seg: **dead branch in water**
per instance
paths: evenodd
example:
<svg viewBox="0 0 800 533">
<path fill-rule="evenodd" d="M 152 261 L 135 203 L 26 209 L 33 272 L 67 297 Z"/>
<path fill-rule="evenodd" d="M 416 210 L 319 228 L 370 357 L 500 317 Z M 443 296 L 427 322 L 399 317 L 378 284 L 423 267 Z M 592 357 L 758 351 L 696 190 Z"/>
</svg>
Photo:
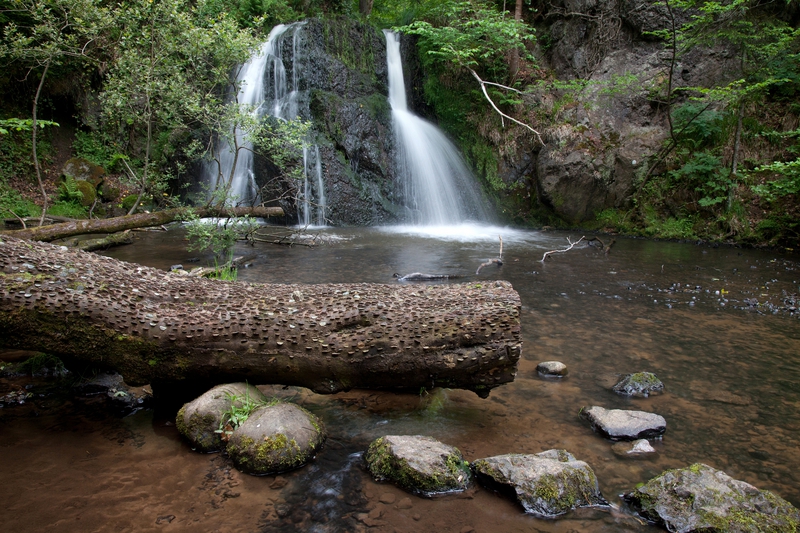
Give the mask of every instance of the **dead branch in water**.
<svg viewBox="0 0 800 533">
<path fill-rule="evenodd" d="M 573 243 L 569 237 L 566 238 L 570 246 L 562 250 L 552 250 L 544 253 L 543 258 L 540 260 L 543 264 L 547 258 L 551 254 L 558 253 L 562 253 L 566 252 L 570 250 L 579 243 L 584 240 L 585 236 L 583 236 L 578 240 Z"/>
<path fill-rule="evenodd" d="M 499 238 L 500 242 L 500 248 L 498 257 L 490 260 L 481 264 L 476 271 L 476 275 L 478 275 L 483 267 L 488 266 L 492 264 L 497 264 L 498 268 L 503 265 L 502 257 L 503 249 L 503 243 L 501 235 Z"/>
<path fill-rule="evenodd" d="M 596 237 L 592 237 L 585 242 L 590 243 L 594 241 L 599 243 L 604 254 L 608 254 L 611 248 L 615 243 L 615 239 L 611 239 L 608 244 L 604 243 L 600 238 Z"/>
</svg>

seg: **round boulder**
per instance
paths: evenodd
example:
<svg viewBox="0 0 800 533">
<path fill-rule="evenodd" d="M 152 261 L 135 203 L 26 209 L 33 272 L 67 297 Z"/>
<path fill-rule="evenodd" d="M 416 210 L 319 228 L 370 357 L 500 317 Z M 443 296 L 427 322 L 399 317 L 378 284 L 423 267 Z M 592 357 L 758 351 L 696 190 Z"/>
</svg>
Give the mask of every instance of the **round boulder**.
<svg viewBox="0 0 800 533">
<path fill-rule="evenodd" d="M 663 392 L 664 386 L 660 379 L 655 374 L 648 372 L 639 372 L 637 373 L 629 374 L 622 377 L 619 382 L 612 387 L 613 392 L 626 396 L 647 397 L 652 394 Z"/>
<path fill-rule="evenodd" d="M 316 416 L 303 408 L 293 404 L 283 402 L 258 408 L 230 436 L 226 450 L 236 467 L 244 472 L 256 475 L 269 475 L 294 469 L 304 465 L 312 459 L 326 438 L 324 428 Z"/>
<path fill-rule="evenodd" d="M 732 533 L 765 532 L 792 532 L 800 530 L 800 511 L 788 502 L 768 491 L 763 491 L 745 482 L 734 479 L 722 472 L 700 462 L 685 468 L 667 471 L 621 497 L 647 520 L 665 526 L 670 532 L 683 533 L 710 531 Z"/>
<path fill-rule="evenodd" d="M 426 496 L 465 490 L 473 480 L 469 465 L 458 449 L 426 436 L 390 436 L 380 437 L 372 442 L 364 456 L 368 469 L 378 481 L 389 481 L 410 492 Z"/>
<path fill-rule="evenodd" d="M 563 363 L 558 361 L 547 361 L 545 362 L 540 362 L 537 366 L 537 371 L 540 375 L 548 377 L 556 377 L 558 378 L 566 376 L 568 372 L 567 366 Z"/>
<path fill-rule="evenodd" d="M 581 416 L 590 422 L 593 430 L 612 440 L 630 440 L 654 438 L 662 436 L 666 429 L 666 420 L 658 414 L 641 411 L 613 409 L 609 410 L 598 406 L 587 407 L 581 408 Z"/>
<path fill-rule="evenodd" d="M 222 436 L 227 417 L 224 413 L 229 413 L 232 408 L 241 409 L 245 404 L 260 403 L 266 403 L 267 399 L 263 393 L 254 386 L 245 383 L 219 384 L 196 399 L 184 405 L 179 411 L 176 418 L 176 426 L 180 434 L 188 440 L 194 449 L 203 452 L 216 452 L 221 450 L 225 447 Z"/>
<path fill-rule="evenodd" d="M 600 493 L 596 476 L 587 463 L 578 460 L 567 451 L 554 449 L 536 454 L 509 454 L 477 460 L 472 463 L 472 468 L 479 481 L 489 488 L 502 493 L 513 493 L 527 512 L 541 517 L 550 518 L 558 516 L 580 507 L 608 505 Z"/>
</svg>

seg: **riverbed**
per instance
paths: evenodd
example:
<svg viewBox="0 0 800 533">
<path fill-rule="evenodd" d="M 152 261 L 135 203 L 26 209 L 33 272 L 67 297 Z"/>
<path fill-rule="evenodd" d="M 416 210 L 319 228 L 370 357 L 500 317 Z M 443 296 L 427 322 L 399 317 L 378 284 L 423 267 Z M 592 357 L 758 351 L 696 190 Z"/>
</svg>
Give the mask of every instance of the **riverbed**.
<svg viewBox="0 0 800 533">
<path fill-rule="evenodd" d="M 238 245 L 234 253 L 248 257 L 237 278 L 249 283 L 398 283 L 393 274 L 425 273 L 459 276 L 442 283 L 510 281 L 521 296 L 523 352 L 516 381 L 493 390 L 488 400 L 466 391 L 434 389 L 406 395 L 362 390 L 324 397 L 302 389 L 263 384 L 266 394 L 291 399 L 320 416 L 330 437 L 316 459 L 304 468 L 277 476 L 255 477 L 239 473 L 223 455 L 194 453 L 177 435 L 172 408 L 144 409 L 123 418 L 108 410 L 101 399 L 66 399 L 50 394 L 39 381 L 26 382 L 32 395 L 25 404 L 0 408 L 0 507 L 5 531 L 233 531 L 524 532 L 659 532 L 629 513 L 618 496 L 665 470 L 702 462 L 800 505 L 800 324 L 796 303 L 800 273 L 800 258 L 775 252 L 618 238 L 608 253 L 583 241 L 570 250 L 541 259 L 546 251 L 566 249 L 584 234 L 578 232 L 526 231 L 497 227 L 473 226 L 456 228 L 326 228 L 308 232 L 298 241 L 316 246 Z M 508 453 L 535 453 L 553 448 L 564 448 L 593 467 L 609 507 L 578 511 L 555 521 L 526 516 L 517 504 L 478 487 L 461 494 L 426 500 L 370 479 L 360 456 L 372 439 L 388 434 L 424 434 L 460 448 L 467 460 Z M 665 437 L 651 442 L 658 453 L 641 459 L 622 458 L 578 416 L 582 407 L 592 405 L 657 412 L 668 420 Z M 136 244 L 105 252 L 113 257 L 163 269 L 179 264 L 189 267 L 210 262 L 210 255 L 189 251 L 181 229 L 138 234 Z M 665 383 L 665 393 L 648 398 L 622 398 L 610 390 L 621 374 L 652 371 Z M 570 368 L 566 379 L 545 379 L 536 373 L 537 362 L 559 360 Z M 475 273 L 480 264 L 497 257 L 503 237 L 502 267 L 492 264 Z M 1 379 L 0 397 L 21 382 Z"/>
</svg>

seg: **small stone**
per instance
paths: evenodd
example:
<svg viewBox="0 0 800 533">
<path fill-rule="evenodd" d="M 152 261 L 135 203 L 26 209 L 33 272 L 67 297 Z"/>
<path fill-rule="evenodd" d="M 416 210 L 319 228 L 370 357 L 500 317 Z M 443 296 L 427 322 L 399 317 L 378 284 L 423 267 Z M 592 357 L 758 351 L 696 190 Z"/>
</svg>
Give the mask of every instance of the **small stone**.
<svg viewBox="0 0 800 533">
<path fill-rule="evenodd" d="M 595 431 L 612 440 L 631 440 L 661 437 L 666 429 L 666 420 L 661 416 L 654 413 L 639 411 L 614 409 L 610 410 L 596 406 L 581 409 L 581 416 L 589 421 Z"/>
<path fill-rule="evenodd" d="M 377 508 L 371 510 L 368 514 L 368 517 L 374 519 L 378 519 L 382 517 L 384 513 L 383 508 L 381 507 L 375 507 Z"/>
<path fill-rule="evenodd" d="M 537 366 L 537 370 L 540 375 L 550 377 L 563 377 L 567 375 L 568 369 L 564 363 L 557 361 L 547 361 L 545 362 L 540 362 Z"/>
<path fill-rule="evenodd" d="M 639 440 L 623 442 L 618 442 L 612 445 L 612 451 L 617 455 L 623 457 L 640 457 L 656 453 L 656 451 L 646 439 L 639 439 Z"/>
<path fill-rule="evenodd" d="M 397 503 L 396 508 L 402 510 L 406 509 L 410 509 L 413 505 L 413 504 L 410 498 L 406 497 L 404 497 Z"/>
<path fill-rule="evenodd" d="M 663 392 L 664 386 L 660 379 L 655 374 L 648 372 L 638 372 L 623 376 L 612 388 L 616 393 L 627 396 L 643 397 L 647 397 L 652 394 Z"/>
<path fill-rule="evenodd" d="M 386 504 L 392 504 L 396 501 L 396 497 L 394 494 L 390 493 L 384 493 L 379 496 L 379 501 Z"/>
<path fill-rule="evenodd" d="M 416 513 L 415 514 L 411 516 L 413 520 L 418 521 L 421 519 L 421 515 Z"/>
</svg>

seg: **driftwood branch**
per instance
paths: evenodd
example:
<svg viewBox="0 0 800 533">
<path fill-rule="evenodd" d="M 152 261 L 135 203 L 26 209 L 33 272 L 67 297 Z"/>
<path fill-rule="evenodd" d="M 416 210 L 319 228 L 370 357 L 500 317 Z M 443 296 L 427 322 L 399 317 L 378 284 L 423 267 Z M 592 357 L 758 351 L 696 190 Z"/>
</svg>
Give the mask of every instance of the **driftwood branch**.
<svg viewBox="0 0 800 533">
<path fill-rule="evenodd" d="M 567 239 L 569 245 L 567 248 L 560 250 L 553 250 L 545 252 L 541 260 L 542 263 L 544 263 L 548 256 L 555 253 L 562 253 L 566 252 L 570 250 L 579 243 L 584 240 L 585 236 L 582 236 L 578 241 L 572 242 L 568 236 Z"/>
<path fill-rule="evenodd" d="M 596 242 L 600 244 L 601 249 L 606 256 L 610 251 L 611 247 L 615 244 L 616 240 L 612 238 L 607 244 L 598 237 L 591 237 L 585 242 L 589 243 Z"/>
<path fill-rule="evenodd" d="M 502 257 L 503 253 L 503 243 L 501 235 L 499 238 L 500 244 L 499 254 L 498 257 L 490 260 L 481 264 L 476 271 L 477 276 L 483 268 L 492 264 L 496 264 L 499 267 L 503 265 Z"/>
<path fill-rule="evenodd" d="M 530 126 L 502 112 L 490 97 L 486 88 L 487 82 L 481 79 L 479 75 L 472 69 L 468 68 L 480 85 L 483 93 L 485 97 L 496 112 L 505 118 L 526 128 L 535 134 L 540 143 L 544 146 L 544 142 L 542 139 L 541 134 Z"/>
<path fill-rule="evenodd" d="M 61 357 L 69 368 L 91 366 L 118 371 L 130 385 L 150 383 L 155 386 L 204 385 L 240 381 L 304 386 L 320 393 L 333 393 L 354 388 L 401 390 L 440 387 L 469 389 L 484 397 L 495 387 L 513 380 L 521 352 L 520 299 L 509 283 L 419 285 L 377 284 L 262 285 L 171 275 L 165 272 L 59 246 L 3 236 L 0 249 L 0 348 L 38 350 Z"/>
</svg>

